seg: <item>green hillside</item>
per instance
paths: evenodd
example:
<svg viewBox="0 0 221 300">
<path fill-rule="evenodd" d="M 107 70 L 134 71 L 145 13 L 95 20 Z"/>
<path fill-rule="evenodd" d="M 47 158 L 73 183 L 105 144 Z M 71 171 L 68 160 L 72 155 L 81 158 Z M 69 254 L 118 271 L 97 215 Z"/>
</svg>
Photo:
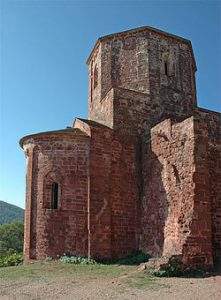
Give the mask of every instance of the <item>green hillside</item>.
<svg viewBox="0 0 221 300">
<path fill-rule="evenodd" d="M 5 202 L 0 200 L 0 224 L 10 223 L 14 221 L 23 221 L 24 215 L 24 210 L 21 208 L 11 204 Z"/>
</svg>

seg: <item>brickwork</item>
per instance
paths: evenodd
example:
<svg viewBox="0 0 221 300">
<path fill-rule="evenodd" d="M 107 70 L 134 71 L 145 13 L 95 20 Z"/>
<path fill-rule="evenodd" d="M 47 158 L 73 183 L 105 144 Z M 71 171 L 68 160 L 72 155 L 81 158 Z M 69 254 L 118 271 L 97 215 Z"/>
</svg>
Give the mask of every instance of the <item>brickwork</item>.
<svg viewBox="0 0 221 300">
<path fill-rule="evenodd" d="M 201 182 L 202 191 L 201 195 L 205 198 L 205 191 L 211 203 L 212 215 L 212 231 L 213 253 L 214 261 L 221 261 L 221 186 L 220 182 L 221 174 L 221 143 L 220 134 L 221 130 L 220 123 L 220 114 L 218 113 L 199 108 L 196 113 L 196 119 L 198 120 L 199 126 L 201 129 L 204 140 L 199 140 L 199 149 L 205 146 L 205 139 L 207 139 L 206 149 L 207 155 L 206 164 L 206 170 L 202 170 L 202 176 L 204 176 L 205 180 L 204 182 Z"/>
<path fill-rule="evenodd" d="M 144 183 L 143 214 L 143 227 L 142 244 L 147 251 L 155 255 L 179 254 L 182 253 L 182 247 L 185 237 L 188 233 L 191 220 L 191 214 L 193 210 L 193 205 L 194 187 L 193 183 L 194 163 L 194 142 L 193 125 L 190 118 L 180 123 L 174 123 L 170 120 L 166 120 L 152 128 L 151 133 L 151 137 L 145 148 L 146 150 L 143 168 Z M 147 242 L 150 237 L 152 242 Z"/>
<path fill-rule="evenodd" d="M 27 155 L 27 178 L 24 251 L 26 259 L 42 259 L 48 256 L 56 257 L 66 253 L 102 259 L 110 259 L 123 257 L 137 250 L 141 250 L 157 257 L 169 258 L 175 255 L 181 257 L 184 266 L 211 268 L 221 257 L 221 193 L 219 181 L 220 175 L 220 114 L 197 107 L 196 97 L 195 76 L 196 66 L 190 41 L 150 27 L 144 27 L 103 37 L 98 40 L 87 61 L 89 72 L 89 95 L 88 100 L 89 120 L 76 118 L 72 128 L 28 136 L 23 138 L 20 143 Z M 54 185 L 58 186 L 57 193 L 58 207 L 53 209 Z"/>
<path fill-rule="evenodd" d="M 112 142 L 112 161 L 111 184 L 112 221 L 112 257 L 115 258 L 123 257 L 139 249 L 140 219 L 140 207 L 139 190 L 141 178 L 139 176 L 139 147 L 138 140 L 129 136 L 125 136 L 114 134 Z"/>
<path fill-rule="evenodd" d="M 112 134 L 110 129 L 104 126 L 100 127 L 95 125 L 91 125 L 91 137 L 90 160 L 90 207 L 89 211 L 90 227 L 90 255 L 95 258 L 99 258 L 110 259 L 111 257 L 111 192 L 110 188 L 111 168 L 111 146 Z"/>
<path fill-rule="evenodd" d="M 88 133 L 91 139 L 90 148 L 90 191 L 89 220 L 90 251 L 90 255 L 96 258 L 104 258 L 108 259 L 122 257 L 130 253 L 138 248 L 139 218 L 139 173 L 136 162 L 139 150 L 137 139 L 129 136 L 125 137 L 113 132 L 110 128 L 101 125 L 95 122 L 79 119 L 74 122 L 74 127 L 83 130 Z"/>
<path fill-rule="evenodd" d="M 191 263 L 192 265 L 203 264 L 209 268 L 212 264 L 211 207 L 211 203 L 208 194 L 209 186 L 208 182 L 207 153 L 207 136 L 200 125 L 191 117 L 179 123 L 175 123 L 170 120 L 166 120 L 152 128 L 151 133 L 151 137 L 146 146 L 147 151 L 145 163 L 143 167 L 144 183 L 143 213 L 142 226 L 143 232 L 141 245 L 144 250 L 156 256 L 183 255 L 184 259 L 183 262 L 187 264 Z"/>
<path fill-rule="evenodd" d="M 35 258 L 40 259 L 48 257 L 55 257 L 64 253 L 71 253 L 87 255 L 87 210 L 88 190 L 89 142 L 88 137 L 72 129 L 72 132 L 50 133 L 33 137 L 26 140 L 23 146 L 26 151 L 28 159 L 27 180 L 27 193 L 25 242 L 24 249 L 25 257 L 33 259 Z M 59 205 L 58 209 L 52 209 L 51 204 L 51 186 L 52 182 L 56 182 L 60 185 Z"/>
<path fill-rule="evenodd" d="M 194 116 L 193 120 L 194 136 L 194 166 L 193 183 L 194 187 L 193 202 L 193 209 L 190 226 L 190 232 L 185 242 L 183 252 L 183 260 L 186 265 L 190 264 L 198 266 L 204 266 L 210 269 L 213 264 L 212 241 L 212 230 L 211 199 L 209 195 L 210 186 L 209 185 L 208 151 L 208 136 L 206 123 L 199 121 L 197 121 Z"/>
</svg>

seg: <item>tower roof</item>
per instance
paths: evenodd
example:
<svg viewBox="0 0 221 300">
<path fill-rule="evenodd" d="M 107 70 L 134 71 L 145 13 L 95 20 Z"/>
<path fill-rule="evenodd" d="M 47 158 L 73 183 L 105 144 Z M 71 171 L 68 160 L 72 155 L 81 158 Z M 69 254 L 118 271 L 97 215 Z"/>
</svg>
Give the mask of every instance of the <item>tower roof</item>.
<svg viewBox="0 0 221 300">
<path fill-rule="evenodd" d="M 183 42 L 189 45 L 192 55 L 194 63 L 195 70 L 197 69 L 192 47 L 191 41 L 182 37 L 163 31 L 153 27 L 147 26 L 144 26 L 132 29 L 131 29 L 124 31 L 111 34 L 103 36 L 97 39 L 97 40 L 86 62 L 88 65 L 90 61 L 93 54 L 95 50 L 102 41 L 115 38 L 116 37 L 122 37 L 129 34 L 134 34 L 142 32 L 152 32 L 157 33 L 164 36 Z"/>
</svg>

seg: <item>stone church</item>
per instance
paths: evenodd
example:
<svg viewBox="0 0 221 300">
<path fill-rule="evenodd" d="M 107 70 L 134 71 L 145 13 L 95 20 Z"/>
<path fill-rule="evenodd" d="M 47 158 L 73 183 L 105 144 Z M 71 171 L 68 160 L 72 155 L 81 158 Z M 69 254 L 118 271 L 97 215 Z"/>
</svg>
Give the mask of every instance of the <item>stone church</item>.
<svg viewBox="0 0 221 300">
<path fill-rule="evenodd" d="M 88 119 L 75 118 L 72 126 L 64 129 L 34 134 L 23 137 L 19 142 L 27 158 L 25 229 L 24 255 L 26 259 L 43 259 L 47 257 L 56 257 L 67 254 L 91 257 L 97 259 L 110 259 L 121 258 L 139 250 L 156 257 L 170 257 L 179 254 L 184 265 L 211 268 L 221 257 L 221 186 L 219 181 L 221 176 L 220 163 L 220 113 L 197 107 L 195 76 L 196 64 L 190 40 L 150 27 L 138 28 L 105 36 L 98 39 L 87 61 L 89 72 Z"/>
</svg>

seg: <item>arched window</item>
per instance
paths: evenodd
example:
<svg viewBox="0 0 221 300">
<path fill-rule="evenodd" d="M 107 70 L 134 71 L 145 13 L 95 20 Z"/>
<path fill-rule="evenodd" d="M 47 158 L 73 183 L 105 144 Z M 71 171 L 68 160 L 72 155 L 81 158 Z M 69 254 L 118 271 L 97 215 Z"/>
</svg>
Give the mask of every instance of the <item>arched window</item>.
<svg viewBox="0 0 221 300">
<path fill-rule="evenodd" d="M 51 208 L 54 209 L 58 209 L 59 199 L 59 184 L 57 182 L 53 182 L 51 188 Z"/>
</svg>

